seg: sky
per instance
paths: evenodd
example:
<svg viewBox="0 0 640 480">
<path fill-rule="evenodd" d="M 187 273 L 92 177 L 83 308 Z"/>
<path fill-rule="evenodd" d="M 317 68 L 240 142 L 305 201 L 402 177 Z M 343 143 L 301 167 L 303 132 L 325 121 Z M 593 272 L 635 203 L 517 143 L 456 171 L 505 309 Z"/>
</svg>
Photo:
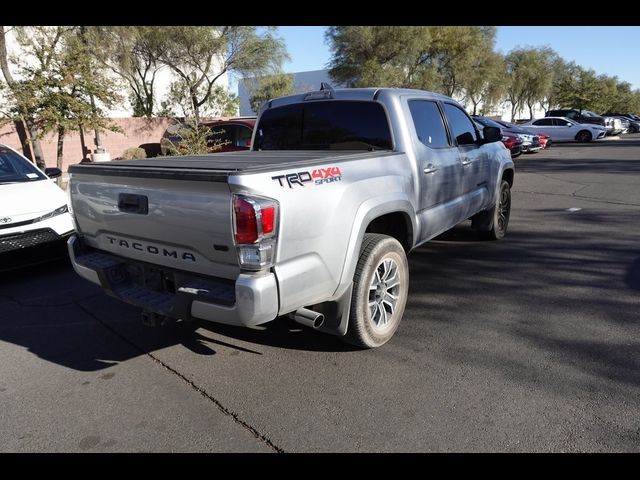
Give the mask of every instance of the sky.
<svg viewBox="0 0 640 480">
<path fill-rule="evenodd" d="M 496 38 L 496 50 L 505 53 L 517 46 L 549 46 L 567 61 L 573 61 L 586 68 L 594 69 L 598 74 L 617 75 L 620 80 L 630 82 L 635 89 L 640 88 L 640 26 L 498 26 Z M 291 60 L 284 63 L 284 71 L 289 73 L 324 69 L 331 57 L 329 46 L 325 43 L 324 34 L 326 27 L 320 26 L 280 26 L 277 34 L 285 41 Z M 234 92 L 236 83 L 232 81 L 231 87 Z"/>
</svg>

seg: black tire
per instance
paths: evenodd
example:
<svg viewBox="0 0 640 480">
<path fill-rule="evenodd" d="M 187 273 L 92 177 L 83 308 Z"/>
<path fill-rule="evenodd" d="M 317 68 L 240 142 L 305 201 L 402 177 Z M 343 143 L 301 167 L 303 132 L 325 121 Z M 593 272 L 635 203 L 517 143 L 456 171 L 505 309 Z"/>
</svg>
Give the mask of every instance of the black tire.
<svg viewBox="0 0 640 480">
<path fill-rule="evenodd" d="M 577 133 L 575 138 L 577 142 L 586 143 L 590 142 L 592 139 L 592 135 L 589 131 L 585 130 L 582 130 Z"/>
<path fill-rule="evenodd" d="M 394 238 L 385 235 L 368 233 L 364 236 L 354 277 L 354 282 L 347 333 L 343 338 L 348 343 L 365 348 L 373 348 L 381 346 L 393 336 L 399 325 L 404 313 L 408 294 L 409 272 L 405 251 L 400 243 Z"/>
<path fill-rule="evenodd" d="M 632 133 L 630 134 L 636 133 L 638 132 L 638 128 L 632 125 L 631 125 L 628 130 L 628 133 Z"/>
<path fill-rule="evenodd" d="M 471 218 L 472 222 L 471 229 L 478 231 L 479 238 L 490 240 L 501 240 L 505 235 L 507 230 L 510 214 L 511 200 L 510 185 L 506 180 L 502 180 L 495 204 L 491 209 L 478 213 Z"/>
</svg>

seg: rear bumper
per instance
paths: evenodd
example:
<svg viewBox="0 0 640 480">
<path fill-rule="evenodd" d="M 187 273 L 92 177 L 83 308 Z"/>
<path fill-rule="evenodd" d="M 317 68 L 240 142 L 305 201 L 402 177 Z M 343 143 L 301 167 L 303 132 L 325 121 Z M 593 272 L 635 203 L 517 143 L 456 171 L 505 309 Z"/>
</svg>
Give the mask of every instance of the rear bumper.
<svg viewBox="0 0 640 480">
<path fill-rule="evenodd" d="M 153 265 L 146 264 L 108 253 L 84 247 L 79 235 L 73 235 L 68 242 L 69 255 L 74 269 L 80 276 L 100 286 L 109 294 L 125 302 L 162 315 L 185 320 L 200 319 L 225 324 L 241 326 L 253 326 L 273 320 L 278 316 L 278 293 L 276 277 L 273 273 L 256 275 L 240 274 L 234 282 L 177 271 L 164 268 L 158 270 L 158 278 L 150 279 L 148 274 L 157 268 Z M 131 271 L 137 269 L 142 271 L 142 283 Z M 160 284 L 165 286 L 169 283 L 172 288 L 157 288 Z M 154 283 L 154 288 L 148 288 L 145 283 Z"/>
</svg>

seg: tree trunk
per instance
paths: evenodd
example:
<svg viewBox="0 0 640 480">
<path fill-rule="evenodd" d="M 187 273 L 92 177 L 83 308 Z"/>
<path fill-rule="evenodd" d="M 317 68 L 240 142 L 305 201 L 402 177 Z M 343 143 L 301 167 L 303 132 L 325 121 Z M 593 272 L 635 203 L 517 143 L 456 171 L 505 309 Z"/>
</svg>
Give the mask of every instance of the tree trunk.
<svg viewBox="0 0 640 480">
<path fill-rule="evenodd" d="M 20 117 L 20 120 L 14 120 L 14 127 L 21 143 L 22 148 L 22 152 L 24 156 L 34 163 L 34 158 L 32 150 L 30 147 L 30 142 L 28 141 L 29 135 L 26 126 L 26 124 L 23 117 Z"/>
<path fill-rule="evenodd" d="M 35 158 L 35 162 L 38 167 L 43 170 L 46 168 L 46 164 L 37 131 L 33 123 L 33 119 L 26 118 L 25 121 L 29 128 L 29 133 L 31 145 L 32 145 Z"/>
<path fill-rule="evenodd" d="M 517 109 L 517 104 L 514 104 L 512 101 L 511 103 L 511 123 L 515 123 L 515 117 Z"/>
<path fill-rule="evenodd" d="M 534 118 L 533 113 L 533 108 L 531 104 L 528 105 L 528 106 L 530 117 L 530 119 L 533 119 Z"/>
<path fill-rule="evenodd" d="M 195 93 L 191 93 L 191 100 L 193 109 L 193 113 L 195 121 L 195 123 L 196 129 L 199 125 L 200 121 L 199 109 L 197 97 Z"/>
<path fill-rule="evenodd" d="M 22 117 L 27 127 L 26 132 L 27 134 L 24 140 L 28 143 L 23 143 L 23 151 L 30 151 L 32 147 L 35 158 L 31 158 L 39 168 L 44 169 L 46 166 L 39 139 L 35 128 L 33 118 L 23 113 Z M 0 68 L 7 84 L 12 91 L 15 83 L 8 65 L 8 56 L 6 47 L 5 26 L 0 26 Z M 22 106 L 18 106 L 21 111 Z M 23 141 L 21 137 L 21 142 Z"/>
<path fill-rule="evenodd" d="M 64 126 L 60 125 L 58 128 L 57 154 L 57 167 L 62 171 L 63 159 L 63 146 L 64 142 L 65 130 Z M 60 187 L 62 180 L 62 176 L 57 178 L 57 183 Z"/>
</svg>

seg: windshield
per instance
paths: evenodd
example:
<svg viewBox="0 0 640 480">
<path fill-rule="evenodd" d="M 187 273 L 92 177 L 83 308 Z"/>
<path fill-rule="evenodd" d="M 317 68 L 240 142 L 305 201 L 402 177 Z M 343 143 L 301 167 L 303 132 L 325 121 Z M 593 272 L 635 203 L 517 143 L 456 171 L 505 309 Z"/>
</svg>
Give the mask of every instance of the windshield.
<svg viewBox="0 0 640 480">
<path fill-rule="evenodd" d="M 13 151 L 4 147 L 0 147 L 0 184 L 9 183 L 27 182 L 47 179 L 47 177 L 40 172 L 29 162 Z"/>
<path fill-rule="evenodd" d="M 266 110 L 260 119 L 256 133 L 254 150 L 360 150 L 393 149 L 393 143 L 387 118 L 382 105 L 376 102 L 360 101 L 337 101 L 333 100 L 308 103 L 299 103 Z"/>
</svg>

